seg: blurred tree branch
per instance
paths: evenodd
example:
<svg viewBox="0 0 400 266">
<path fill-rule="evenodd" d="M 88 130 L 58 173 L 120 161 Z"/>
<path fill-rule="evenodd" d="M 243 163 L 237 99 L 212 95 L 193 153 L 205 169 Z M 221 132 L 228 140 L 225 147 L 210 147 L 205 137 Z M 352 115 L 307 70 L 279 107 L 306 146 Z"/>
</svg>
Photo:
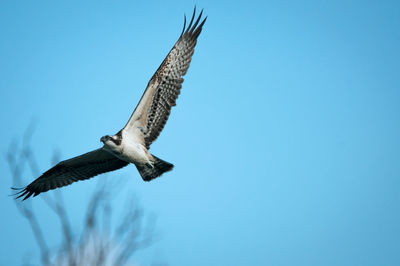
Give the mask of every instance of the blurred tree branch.
<svg viewBox="0 0 400 266">
<path fill-rule="evenodd" d="M 53 194 L 45 193 L 40 195 L 46 204 L 57 216 L 61 227 L 62 243 L 55 252 L 49 249 L 45 235 L 50 233 L 42 228 L 32 206 L 33 200 L 22 201 L 14 200 L 19 213 L 28 221 L 40 251 L 41 265 L 126 265 L 136 251 L 151 245 L 154 241 L 154 223 L 145 221 L 143 211 L 131 201 L 118 225 L 113 229 L 111 225 L 112 208 L 111 192 L 115 187 L 99 180 L 98 185 L 90 199 L 86 209 L 83 228 L 81 233 L 75 232 L 72 228 L 66 207 L 60 190 L 55 190 Z M 34 125 L 32 124 L 25 132 L 22 142 L 22 147 L 18 148 L 18 142 L 12 143 L 7 154 L 7 161 L 11 172 L 13 188 L 27 183 L 21 177 L 27 167 L 34 179 L 38 177 L 40 173 L 36 158 L 30 145 Z M 55 165 L 59 160 L 59 156 L 55 152 L 52 161 Z"/>
</svg>

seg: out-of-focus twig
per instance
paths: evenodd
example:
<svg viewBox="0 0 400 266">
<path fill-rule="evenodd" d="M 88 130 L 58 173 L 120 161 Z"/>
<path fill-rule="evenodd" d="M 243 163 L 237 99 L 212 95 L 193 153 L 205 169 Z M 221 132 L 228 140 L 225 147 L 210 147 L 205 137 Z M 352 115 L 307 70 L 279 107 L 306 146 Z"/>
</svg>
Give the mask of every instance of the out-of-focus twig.
<svg viewBox="0 0 400 266">
<path fill-rule="evenodd" d="M 124 217 L 113 231 L 111 220 L 113 211 L 111 195 L 115 185 L 105 182 L 103 177 L 98 184 L 88 203 L 82 231 L 80 235 L 72 229 L 61 191 L 57 190 L 51 193 L 44 193 L 39 196 L 58 218 L 61 226 L 62 245 L 57 248 L 58 252 L 50 252 L 44 233 L 49 233 L 42 229 L 32 207 L 32 199 L 24 201 L 14 200 L 20 213 L 28 222 L 32 230 L 41 254 L 41 264 L 46 265 L 125 265 L 136 251 L 146 247 L 153 242 L 153 230 L 143 230 L 143 224 L 152 224 L 144 221 L 143 211 L 132 202 L 124 209 L 125 213 Z M 36 178 L 41 174 L 33 151 L 29 145 L 35 124 L 31 124 L 23 137 L 22 147 L 18 150 L 18 144 L 13 141 L 7 154 L 7 160 L 11 173 L 13 187 L 20 187 L 24 183 L 21 177 L 27 166 L 31 175 Z M 56 153 L 52 161 L 54 165 L 59 161 L 59 157 Z"/>
<path fill-rule="evenodd" d="M 30 226 L 32 230 L 41 253 L 41 260 L 43 265 L 50 265 L 49 256 L 49 250 L 40 227 L 37 219 L 34 213 L 31 208 L 30 204 L 23 205 L 21 202 L 15 201 L 17 208 L 23 217 L 28 221 Z M 16 147 L 11 146 L 7 155 L 8 163 L 12 174 L 13 184 L 14 187 L 17 187 L 21 186 L 21 174 L 23 171 L 26 161 L 26 154 L 23 149 L 22 152 L 18 152 Z"/>
</svg>

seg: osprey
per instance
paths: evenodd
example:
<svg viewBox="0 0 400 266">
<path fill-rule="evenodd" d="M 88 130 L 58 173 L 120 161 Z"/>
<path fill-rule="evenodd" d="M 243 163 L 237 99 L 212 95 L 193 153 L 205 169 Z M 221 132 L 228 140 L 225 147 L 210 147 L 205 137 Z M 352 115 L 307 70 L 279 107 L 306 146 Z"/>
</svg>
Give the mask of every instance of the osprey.
<svg viewBox="0 0 400 266">
<path fill-rule="evenodd" d="M 130 163 L 134 163 L 144 181 L 149 181 L 160 176 L 165 172 L 172 170 L 173 164 L 160 159 L 149 152 L 150 145 L 156 140 L 167 122 L 172 106 L 175 106 L 184 79 L 182 78 L 188 70 L 197 40 L 207 17 L 200 22 L 203 10 L 194 23 L 196 11 L 195 7 L 190 23 L 186 29 L 186 17 L 185 15 L 183 30 L 178 40 L 150 80 L 145 91 L 125 127 L 116 134 L 111 136 L 108 135 L 101 137 L 100 141 L 104 144 L 101 148 L 61 162 L 44 173 L 29 185 L 17 192 L 17 198 L 24 197 L 23 200 L 47 191 L 65 186 L 77 181 L 88 179 L 97 175 L 123 168 Z"/>
</svg>

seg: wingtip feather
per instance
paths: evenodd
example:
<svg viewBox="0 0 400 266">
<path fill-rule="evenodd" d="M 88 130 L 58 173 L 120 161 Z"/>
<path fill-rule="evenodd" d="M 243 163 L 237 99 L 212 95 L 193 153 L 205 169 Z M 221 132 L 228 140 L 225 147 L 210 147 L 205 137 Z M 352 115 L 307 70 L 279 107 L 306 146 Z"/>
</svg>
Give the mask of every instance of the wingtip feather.
<svg viewBox="0 0 400 266">
<path fill-rule="evenodd" d="M 186 21 L 187 23 L 186 16 L 185 14 L 184 17 L 184 26 L 181 33 L 180 37 L 182 37 L 187 34 L 188 34 L 192 37 L 197 38 L 201 32 L 202 30 L 202 28 L 206 21 L 208 17 L 207 15 L 203 20 L 201 20 L 203 13 L 204 9 L 201 10 L 195 22 L 194 20 L 196 16 L 196 7 L 195 5 L 192 17 L 187 27 L 186 26 Z"/>
<path fill-rule="evenodd" d="M 22 201 L 24 201 L 30 197 L 35 193 L 34 197 L 41 193 L 39 192 L 40 193 L 36 192 L 36 193 L 28 189 L 28 187 L 19 188 L 11 187 L 12 190 L 18 190 L 17 192 L 9 196 L 15 197 L 16 200 L 22 198 L 23 198 Z"/>
<path fill-rule="evenodd" d="M 192 27 L 189 32 L 192 33 L 193 33 L 193 32 L 196 28 L 201 18 L 203 11 L 202 9 L 196 21 Z"/>
<path fill-rule="evenodd" d="M 181 34 L 181 36 L 184 34 L 186 25 L 186 16 L 184 13 L 184 23 L 183 28 Z"/>
<path fill-rule="evenodd" d="M 196 7 L 195 5 L 192 17 L 190 22 L 186 30 L 186 32 L 189 32 L 190 30 L 195 17 L 196 11 Z"/>
</svg>

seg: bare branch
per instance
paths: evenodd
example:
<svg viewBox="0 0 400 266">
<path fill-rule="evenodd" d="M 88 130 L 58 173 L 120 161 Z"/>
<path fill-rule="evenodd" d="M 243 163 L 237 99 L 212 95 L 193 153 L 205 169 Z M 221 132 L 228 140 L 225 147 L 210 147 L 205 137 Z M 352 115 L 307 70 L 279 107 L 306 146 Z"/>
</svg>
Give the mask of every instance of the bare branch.
<svg viewBox="0 0 400 266">
<path fill-rule="evenodd" d="M 15 205 L 16 203 L 17 208 L 23 217 L 28 221 L 31 228 L 33 232 L 41 253 L 41 258 L 43 265 L 50 265 L 49 256 L 49 252 L 48 247 L 44 239 L 43 235 L 36 217 L 33 211 L 32 212 L 30 204 L 23 205 L 20 201 L 15 201 Z M 10 147 L 10 151 L 13 150 L 15 154 L 19 154 L 19 159 L 17 159 L 13 156 L 11 152 L 8 153 L 8 162 L 12 174 L 13 182 L 14 187 L 21 185 L 21 174 L 25 165 L 27 156 L 30 157 L 24 152 L 24 148 L 21 152 L 15 152 L 16 150 Z"/>
<path fill-rule="evenodd" d="M 40 196 L 48 207 L 55 213 L 59 220 L 62 231 L 62 245 L 58 247 L 56 252 L 51 253 L 45 240 L 45 236 L 43 231 L 32 207 L 32 201 L 15 201 L 17 208 L 23 217 L 28 221 L 33 233 L 41 254 L 41 261 L 43 265 L 122 265 L 126 264 L 136 251 L 153 243 L 154 239 L 152 223 L 144 220 L 144 212 L 131 199 L 125 210 L 120 223 L 114 229 L 111 221 L 113 212 L 112 201 L 109 197 L 119 181 L 112 180 L 113 184 L 107 183 L 106 178 L 101 178 L 88 203 L 82 231 L 78 239 L 73 231 L 61 192 L 57 190 L 52 194 L 44 194 Z M 6 158 L 11 172 L 13 187 L 22 186 L 22 175 L 26 169 L 35 177 L 40 175 L 38 164 L 30 145 L 30 141 L 35 124 L 31 123 L 24 135 L 21 148 L 18 150 L 18 143 L 14 141 L 10 146 Z M 52 160 L 54 165 L 59 161 L 58 153 L 54 153 Z"/>
</svg>

